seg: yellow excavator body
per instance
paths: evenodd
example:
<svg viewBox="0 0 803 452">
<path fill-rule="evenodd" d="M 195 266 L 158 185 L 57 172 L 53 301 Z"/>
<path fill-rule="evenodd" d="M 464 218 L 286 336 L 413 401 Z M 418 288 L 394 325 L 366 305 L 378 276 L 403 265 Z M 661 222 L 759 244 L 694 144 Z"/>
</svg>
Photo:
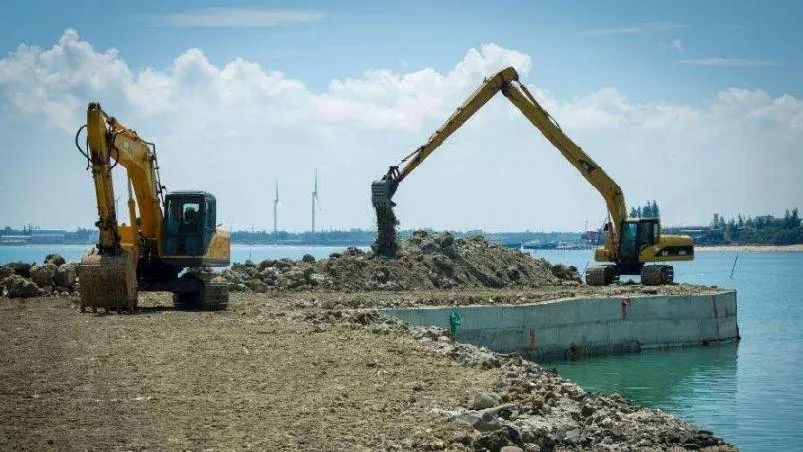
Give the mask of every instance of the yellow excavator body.
<svg viewBox="0 0 803 452">
<path fill-rule="evenodd" d="M 134 131 L 103 111 L 98 103 L 90 103 L 87 112 L 87 124 L 81 128 L 76 136 L 76 145 L 88 160 L 92 172 L 98 211 L 99 242 L 83 255 L 78 271 L 80 280 L 81 308 L 135 311 L 138 292 L 144 289 L 174 292 L 174 302 L 178 305 L 214 309 L 226 308 L 228 298 L 228 285 L 214 278 L 212 273 L 201 269 L 210 266 L 227 266 L 230 262 L 231 232 L 217 225 L 215 196 L 201 191 L 185 191 L 165 193 L 160 180 L 155 145 L 144 140 Z M 131 224 L 118 224 L 111 170 L 118 165 L 125 169 L 127 176 L 128 197 L 127 208 Z M 77 140 L 83 127 L 87 129 L 87 150 L 83 150 Z"/>
<path fill-rule="evenodd" d="M 395 227 L 397 221 L 392 209 L 394 205 L 392 198 L 401 182 L 453 133 L 500 91 L 580 173 L 600 194 L 606 203 L 609 219 L 605 227 L 605 245 L 595 250 L 595 260 L 611 264 L 589 268 L 586 275 L 587 283 L 593 285 L 606 285 L 616 280 L 622 274 L 640 274 L 644 284 L 660 284 L 672 282 L 673 274 L 672 266 L 644 264 L 693 259 L 694 252 L 691 237 L 661 234 L 660 220 L 656 218 L 627 219 L 627 207 L 622 189 L 588 154 L 565 134 L 558 124 L 538 102 L 525 85 L 520 83 L 518 75 L 514 68 L 508 67 L 487 78 L 426 142 L 404 158 L 399 165 L 392 166 L 382 178 L 372 183 L 372 201 L 377 215 L 378 235 L 373 250 L 390 258 L 396 254 Z"/>
</svg>

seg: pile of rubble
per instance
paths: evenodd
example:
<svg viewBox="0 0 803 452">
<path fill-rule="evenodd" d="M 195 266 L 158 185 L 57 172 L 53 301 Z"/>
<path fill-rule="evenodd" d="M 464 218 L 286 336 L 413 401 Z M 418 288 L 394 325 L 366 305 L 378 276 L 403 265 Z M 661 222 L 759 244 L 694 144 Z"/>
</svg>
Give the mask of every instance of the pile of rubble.
<svg viewBox="0 0 803 452">
<path fill-rule="evenodd" d="M 395 259 L 389 259 L 352 247 L 341 253 L 334 253 L 327 259 L 317 261 L 309 254 L 300 261 L 282 260 L 265 260 L 258 264 L 248 261 L 243 264 L 235 264 L 220 275 L 230 283 L 232 291 L 266 292 L 277 289 L 290 290 L 324 289 L 348 292 L 378 290 L 415 290 L 465 288 L 522 288 L 552 285 L 577 285 L 582 283 L 575 267 L 551 266 L 545 259 L 537 259 L 524 252 L 491 243 L 481 236 L 455 239 L 448 231 L 434 235 L 418 230 L 413 236 L 401 242 Z"/>
<path fill-rule="evenodd" d="M 380 335 L 397 334 L 411 337 L 435 354 L 450 357 L 462 365 L 499 370 L 501 377 L 486 391 L 477 393 L 460 407 L 439 411 L 445 422 L 458 422 L 472 427 L 468 434 L 455 438 L 449 448 L 469 447 L 475 450 L 684 450 L 734 451 L 738 450 L 710 432 L 696 427 L 662 411 L 641 407 L 617 394 L 603 395 L 586 392 L 576 384 L 562 378 L 555 373 L 517 355 L 499 354 L 485 348 L 454 341 L 449 331 L 434 327 L 415 327 L 382 315 L 373 310 L 326 310 L 304 313 L 303 318 L 322 330 L 337 324 L 355 328 L 363 328 Z"/>
<path fill-rule="evenodd" d="M 77 263 L 66 263 L 64 258 L 57 254 L 49 254 L 42 264 L 31 264 L 19 262 L 0 266 L 0 295 L 10 298 L 23 298 L 52 295 L 67 296 L 76 294 L 78 290 Z"/>
</svg>

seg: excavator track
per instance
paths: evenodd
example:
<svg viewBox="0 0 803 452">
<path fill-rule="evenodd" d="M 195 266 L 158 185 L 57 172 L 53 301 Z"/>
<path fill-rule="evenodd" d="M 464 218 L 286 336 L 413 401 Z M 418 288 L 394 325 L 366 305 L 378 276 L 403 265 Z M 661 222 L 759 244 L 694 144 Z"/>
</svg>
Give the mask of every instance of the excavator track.
<svg viewBox="0 0 803 452">
<path fill-rule="evenodd" d="M 174 306 L 178 309 L 192 309 L 213 311 L 226 310 L 228 305 L 229 297 L 229 284 L 219 279 L 217 274 L 208 272 L 188 272 L 181 278 L 187 280 L 194 280 L 195 284 L 196 290 L 192 291 L 185 291 L 174 293 L 173 298 Z"/>
<path fill-rule="evenodd" d="M 614 265 L 601 265 L 589 267 L 586 271 L 585 279 L 588 286 L 606 286 L 611 284 L 619 279 L 619 276 Z"/>
<path fill-rule="evenodd" d="M 659 285 L 672 284 L 674 277 L 674 271 L 672 266 L 668 265 L 645 265 L 641 271 L 641 283 L 645 285 L 655 286 Z"/>
</svg>

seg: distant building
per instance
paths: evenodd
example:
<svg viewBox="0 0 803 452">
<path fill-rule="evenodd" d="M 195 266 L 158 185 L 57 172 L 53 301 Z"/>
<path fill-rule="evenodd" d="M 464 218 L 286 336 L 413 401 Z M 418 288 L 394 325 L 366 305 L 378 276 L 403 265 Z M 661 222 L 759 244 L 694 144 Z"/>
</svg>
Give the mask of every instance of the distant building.
<svg viewBox="0 0 803 452">
<path fill-rule="evenodd" d="M 590 244 L 596 244 L 602 241 L 603 234 L 603 230 L 590 230 L 582 233 L 581 238 Z"/>
<path fill-rule="evenodd" d="M 21 245 L 31 243 L 31 237 L 28 235 L 4 235 L 0 237 L 0 245 Z"/>
<path fill-rule="evenodd" d="M 0 231 L 0 244 L 8 245 L 13 244 L 17 245 L 22 244 L 61 244 L 71 242 L 68 239 L 68 232 L 64 230 L 49 230 L 25 227 L 23 230 L 15 230 L 8 228 L 4 231 Z"/>
<path fill-rule="evenodd" d="M 65 242 L 66 231 L 62 230 L 50 230 L 36 229 L 30 231 L 31 243 L 36 244 L 60 244 Z"/>
</svg>

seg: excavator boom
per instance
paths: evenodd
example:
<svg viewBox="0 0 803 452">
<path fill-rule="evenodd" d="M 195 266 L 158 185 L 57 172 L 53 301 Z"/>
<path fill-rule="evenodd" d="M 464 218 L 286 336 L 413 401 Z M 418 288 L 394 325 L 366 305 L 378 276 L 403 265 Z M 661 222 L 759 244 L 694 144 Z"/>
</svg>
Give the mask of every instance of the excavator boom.
<svg viewBox="0 0 803 452">
<path fill-rule="evenodd" d="M 372 186 L 372 201 L 374 205 L 392 205 L 392 198 L 399 184 L 403 180 L 415 169 L 450 136 L 479 110 L 498 92 L 508 83 L 518 79 L 518 75 L 514 68 L 509 67 L 486 79 L 480 87 L 476 89 L 462 105 L 445 121 L 443 125 L 430 136 L 426 143 L 416 149 L 401 161 L 404 167 L 392 166 L 382 179 L 374 182 Z"/>
<path fill-rule="evenodd" d="M 509 67 L 486 79 L 425 143 L 402 160 L 400 166 L 392 166 L 383 178 L 372 183 L 372 202 L 378 214 L 379 234 L 383 234 L 382 224 L 387 222 L 388 211 L 394 206 L 392 199 L 400 183 L 450 136 L 500 91 L 521 111 L 524 115 L 600 193 L 605 200 L 613 222 L 613 237 L 614 243 L 622 220 L 626 218 L 627 213 L 625 200 L 621 188 L 577 145 L 564 133 L 558 124 L 540 105 L 525 86 L 519 82 L 519 75 L 513 67 Z M 384 227 L 384 235 L 388 234 L 388 228 Z M 377 242 L 389 242 L 386 238 Z"/>
</svg>

